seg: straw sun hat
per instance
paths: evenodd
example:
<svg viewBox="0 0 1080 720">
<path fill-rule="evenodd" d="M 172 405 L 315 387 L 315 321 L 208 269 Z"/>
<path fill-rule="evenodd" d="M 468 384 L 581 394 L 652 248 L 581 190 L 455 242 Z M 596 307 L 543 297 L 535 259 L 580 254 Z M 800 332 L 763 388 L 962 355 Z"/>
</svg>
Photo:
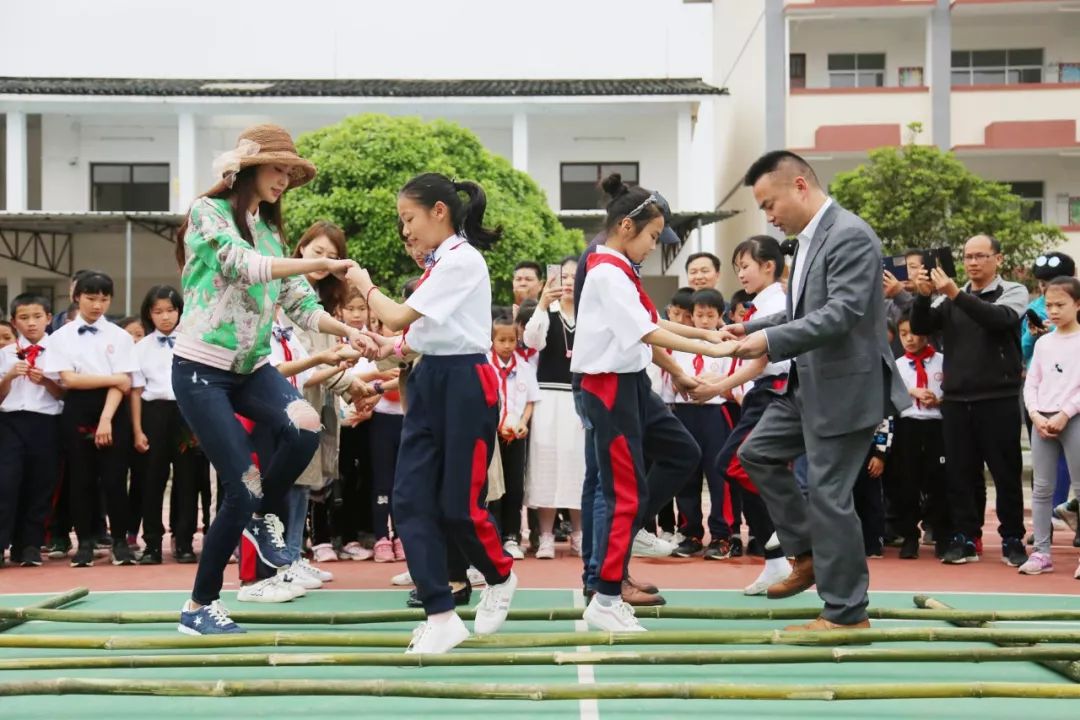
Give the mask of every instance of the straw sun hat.
<svg viewBox="0 0 1080 720">
<path fill-rule="evenodd" d="M 316 168 L 311 162 L 299 156 L 291 137 L 285 129 L 277 125 L 263 124 L 247 128 L 239 136 L 236 148 L 221 155 L 214 162 L 214 172 L 227 186 L 231 187 L 238 172 L 244 168 L 255 165 L 274 164 L 288 167 L 290 179 L 289 188 L 299 187 L 311 181 L 316 174 Z"/>
</svg>

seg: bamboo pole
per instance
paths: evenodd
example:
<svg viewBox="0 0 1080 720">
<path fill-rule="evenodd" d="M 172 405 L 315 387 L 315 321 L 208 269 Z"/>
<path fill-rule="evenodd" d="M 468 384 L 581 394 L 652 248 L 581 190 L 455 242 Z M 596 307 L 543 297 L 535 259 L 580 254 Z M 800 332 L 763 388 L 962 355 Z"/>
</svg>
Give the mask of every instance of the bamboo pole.
<svg viewBox="0 0 1080 720">
<path fill-rule="evenodd" d="M 589 645 L 795 645 L 828 646 L 882 642 L 1006 642 L 1018 644 L 1053 643 L 1080 643 L 1080 630 L 1038 629 L 898 628 L 867 629 L 818 632 L 769 630 L 753 631 L 653 631 L 641 633 L 579 632 L 542 633 L 512 633 L 471 637 L 461 644 L 463 648 L 551 647 Z M 135 637 L 123 636 L 28 635 L 0 636 L 0 647 L 132 650 L 276 646 L 374 647 L 401 648 L 409 644 L 412 635 L 401 632 L 286 632 L 282 631 L 192 637 L 172 634 Z"/>
<path fill-rule="evenodd" d="M 473 699 L 530 700 L 634 699 L 638 698 L 663 699 L 815 700 L 830 701 L 884 699 L 973 698 L 1080 699 L 1080 686 L 1068 684 L 1036 683 L 893 683 L 814 685 L 756 685 L 716 683 L 682 683 L 528 684 L 461 683 L 374 680 L 272 680 L 204 681 L 59 678 L 48 680 L 21 681 L 0 684 L 0 696 L 39 695 L 147 695 L 179 697 L 302 696 L 362 696 Z"/>
<path fill-rule="evenodd" d="M 42 609 L 51 609 L 58 608 L 76 601 L 88 595 L 90 591 L 84 587 L 77 587 L 65 592 L 52 596 L 25 608 L 12 608 L 16 613 Z M 22 618 L 17 614 L 7 619 L 5 615 L 0 614 L 0 634 L 26 622 L 32 618 Z"/>
<path fill-rule="evenodd" d="M 1067 678 L 1076 683 L 1080 683 L 1080 661 L 1041 659 L 1034 662 Z M 912 599 L 918 608 L 926 608 L 925 612 L 931 612 L 952 609 L 949 605 L 926 595 L 917 595 Z M 973 629 L 993 629 L 989 622 L 959 621 L 950 621 L 954 625 L 962 628 Z M 1009 647 L 1011 643 L 999 641 L 994 641 L 998 646 Z"/>
<path fill-rule="evenodd" d="M 300 612 L 236 611 L 229 614 L 235 621 L 242 624 L 276 624 L 341 625 L 423 621 L 425 615 L 421 609 L 331 612 Z M 869 608 L 870 619 L 887 620 L 991 621 L 1080 621 L 1080 610 L 967 611 L 951 609 L 929 610 L 885 608 Z M 635 608 L 635 614 L 641 619 L 760 620 L 800 620 L 817 618 L 821 608 L 705 608 L 658 606 Z M 176 611 L 83 611 L 34 608 L 0 608 L 0 618 L 73 623 L 126 624 L 174 623 L 178 620 Z M 522 621 L 572 621 L 581 619 L 582 609 L 563 608 L 559 609 L 511 609 L 507 619 Z M 475 609 L 462 609 L 457 613 L 465 620 L 475 619 Z"/>
<path fill-rule="evenodd" d="M 616 652 L 475 652 L 432 655 L 411 655 L 389 652 L 325 653 L 255 653 L 84 656 L 0 659 L 0 670 L 136 669 L 143 668 L 335 666 L 416 667 L 447 667 L 520 665 L 525 666 L 610 665 L 738 665 L 815 663 L 1004 662 L 1053 660 L 1080 660 L 1080 645 L 1053 645 L 1049 646 L 994 648 L 803 648 L 787 650 L 694 651 Z"/>
</svg>

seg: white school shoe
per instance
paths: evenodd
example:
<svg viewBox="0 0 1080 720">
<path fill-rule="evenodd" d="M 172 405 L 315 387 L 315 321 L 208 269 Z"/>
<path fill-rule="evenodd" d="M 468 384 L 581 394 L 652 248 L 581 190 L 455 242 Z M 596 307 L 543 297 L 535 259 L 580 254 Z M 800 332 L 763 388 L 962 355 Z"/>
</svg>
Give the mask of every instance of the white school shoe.
<svg viewBox="0 0 1080 720">
<path fill-rule="evenodd" d="M 306 590 L 312 590 L 321 588 L 323 584 L 322 580 L 302 566 L 298 559 L 288 567 L 279 573 L 286 581 L 300 586 Z"/>
<path fill-rule="evenodd" d="M 333 581 L 334 577 L 332 573 L 314 565 L 305 558 L 301 557 L 298 563 L 300 569 L 317 578 L 323 582 L 328 582 Z"/>
<path fill-rule="evenodd" d="M 481 587 L 487 585 L 487 580 L 483 574 L 479 570 L 471 566 L 467 570 L 467 578 L 470 584 L 474 587 Z"/>
<path fill-rule="evenodd" d="M 518 543 L 512 540 L 509 540 L 503 544 L 503 550 L 515 560 L 522 560 L 526 557 L 524 552 Z"/>
<path fill-rule="evenodd" d="M 490 585 L 482 591 L 480 601 L 477 607 L 474 622 L 474 633 L 481 635 L 493 634 L 498 631 L 506 620 L 512 599 L 518 585 L 517 575 L 512 571 L 505 582 L 495 585 Z"/>
<path fill-rule="evenodd" d="M 765 595 L 770 586 L 787 578 L 791 572 L 791 564 L 785 559 L 782 567 L 771 567 L 768 563 L 754 582 L 744 588 L 744 595 L 751 596 Z"/>
<path fill-rule="evenodd" d="M 429 621 L 423 623 L 414 630 L 412 640 L 405 652 L 407 654 L 444 654 L 458 645 L 468 638 L 470 634 L 468 628 L 455 612 L 447 621 L 436 623 Z"/>
<path fill-rule="evenodd" d="M 277 580 L 277 575 L 257 582 L 242 586 L 237 593 L 237 601 L 242 602 L 269 603 L 283 603 L 292 601 L 295 596 L 288 588 L 280 584 Z"/>
<path fill-rule="evenodd" d="M 391 585 L 398 586 L 410 586 L 414 584 L 412 580 L 411 575 L 407 570 L 405 572 L 394 575 L 391 579 Z"/>
<path fill-rule="evenodd" d="M 540 536 L 538 548 L 535 553 L 536 559 L 553 559 L 556 557 L 555 546 L 555 539 L 553 533 L 545 533 Z"/>
<path fill-rule="evenodd" d="M 634 613 L 633 607 L 623 601 L 607 606 L 600 603 L 595 596 L 583 612 L 583 618 L 590 627 L 609 632 L 645 632 L 646 630 L 639 622 Z"/>
<path fill-rule="evenodd" d="M 299 582 L 296 576 L 287 567 L 280 570 L 274 579 L 278 584 L 292 593 L 295 599 L 306 596 L 307 592 L 307 588 Z"/>
<path fill-rule="evenodd" d="M 777 533 L 774 531 L 764 546 L 766 550 L 772 550 L 780 548 L 780 542 Z"/>
<path fill-rule="evenodd" d="M 640 529 L 634 539 L 631 552 L 633 557 L 670 557 L 675 550 L 676 546 L 654 535 L 643 529 Z"/>
</svg>

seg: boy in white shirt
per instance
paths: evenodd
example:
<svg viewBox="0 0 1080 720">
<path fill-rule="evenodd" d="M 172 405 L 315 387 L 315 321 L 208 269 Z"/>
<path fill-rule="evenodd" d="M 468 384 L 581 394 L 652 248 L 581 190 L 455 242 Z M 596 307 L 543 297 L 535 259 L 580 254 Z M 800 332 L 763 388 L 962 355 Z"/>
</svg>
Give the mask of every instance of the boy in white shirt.
<svg viewBox="0 0 1080 720">
<path fill-rule="evenodd" d="M 18 334 L 14 342 L 0 350 L 0 497 L 0 567 L 4 551 L 10 544 L 12 560 L 24 566 L 40 566 L 42 562 L 40 549 L 44 540 L 44 525 L 60 470 L 59 455 L 60 451 L 59 416 L 61 412 L 63 389 L 43 373 L 42 364 L 50 340 L 45 331 L 51 320 L 50 305 L 47 299 L 25 292 L 14 299 L 11 306 L 12 323 Z"/>
</svg>

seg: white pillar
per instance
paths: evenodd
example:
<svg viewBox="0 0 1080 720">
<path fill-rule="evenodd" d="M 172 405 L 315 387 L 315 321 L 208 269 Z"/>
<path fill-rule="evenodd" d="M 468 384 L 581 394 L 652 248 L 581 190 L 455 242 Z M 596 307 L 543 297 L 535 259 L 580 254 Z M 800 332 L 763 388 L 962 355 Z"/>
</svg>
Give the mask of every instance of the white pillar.
<svg viewBox="0 0 1080 720">
<path fill-rule="evenodd" d="M 16 297 L 23 292 L 23 277 L 20 269 L 19 274 L 9 274 L 6 276 L 7 292 L 7 296 L 9 304 Z"/>
<path fill-rule="evenodd" d="M 693 210 L 693 195 L 694 181 L 692 145 L 693 134 L 691 112 L 691 108 L 687 106 L 679 109 L 676 119 L 676 132 L 677 184 L 674 198 L 667 196 L 673 211 L 686 211 Z"/>
<path fill-rule="evenodd" d="M 512 164 L 514 168 L 523 172 L 528 172 L 528 116 L 523 112 L 514 113 L 513 119 L 512 136 Z"/>
<path fill-rule="evenodd" d="M 132 222 L 129 218 L 126 223 L 125 240 L 125 315 L 132 315 L 132 290 L 133 276 L 132 267 L 133 263 L 132 230 Z"/>
<path fill-rule="evenodd" d="M 198 192 L 196 185 L 197 172 L 196 145 L 196 123 L 194 113 L 183 113 L 178 116 L 178 154 L 177 161 L 178 195 L 177 211 L 185 214 Z"/>
<path fill-rule="evenodd" d="M 28 162 L 27 139 L 27 117 L 24 111 L 9 111 L 6 115 L 6 207 L 7 211 L 26 211 L 28 206 Z"/>
</svg>

